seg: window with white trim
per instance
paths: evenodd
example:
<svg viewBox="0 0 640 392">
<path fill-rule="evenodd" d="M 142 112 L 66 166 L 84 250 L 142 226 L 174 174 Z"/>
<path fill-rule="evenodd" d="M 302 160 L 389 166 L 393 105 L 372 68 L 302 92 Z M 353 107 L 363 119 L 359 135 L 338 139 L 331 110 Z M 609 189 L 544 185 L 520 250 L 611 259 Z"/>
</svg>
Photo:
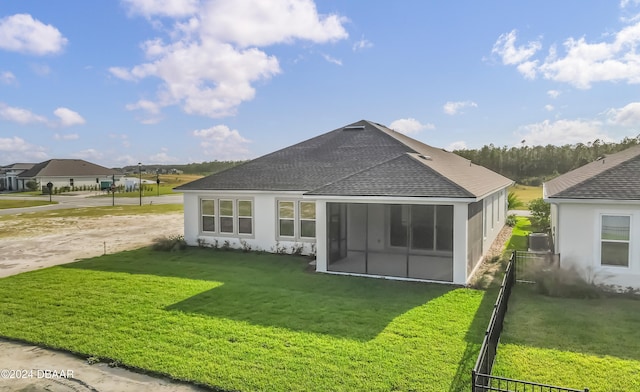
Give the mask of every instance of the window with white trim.
<svg viewBox="0 0 640 392">
<path fill-rule="evenodd" d="M 215 232 L 215 208 L 216 200 L 206 199 L 202 199 L 201 202 L 201 222 L 202 226 L 201 228 L 203 232 Z"/>
<path fill-rule="evenodd" d="M 278 235 L 281 237 L 295 237 L 295 203 L 292 201 L 278 201 Z"/>
<path fill-rule="evenodd" d="M 299 204 L 300 227 L 299 232 L 301 238 L 315 238 L 316 234 L 315 232 L 316 226 L 316 207 L 315 202 L 301 201 Z"/>
<path fill-rule="evenodd" d="M 222 198 L 219 202 L 219 221 L 220 233 L 230 234 L 234 233 L 234 204 L 233 200 L 222 200 Z"/>
<path fill-rule="evenodd" d="M 252 204 L 253 204 L 251 200 L 238 200 L 238 225 L 237 223 L 238 230 L 238 234 L 252 234 L 253 228 L 253 211 Z"/>
<path fill-rule="evenodd" d="M 629 267 L 630 243 L 630 235 L 631 217 L 627 215 L 601 215 L 600 240 L 600 261 L 602 266 L 614 266 Z"/>
</svg>

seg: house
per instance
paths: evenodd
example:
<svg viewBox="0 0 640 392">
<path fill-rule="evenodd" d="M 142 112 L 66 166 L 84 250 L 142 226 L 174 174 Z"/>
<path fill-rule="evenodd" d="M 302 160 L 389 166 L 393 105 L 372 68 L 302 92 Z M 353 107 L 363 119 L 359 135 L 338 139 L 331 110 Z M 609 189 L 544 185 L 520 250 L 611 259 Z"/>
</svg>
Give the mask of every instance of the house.
<svg viewBox="0 0 640 392">
<path fill-rule="evenodd" d="M 50 181 L 54 188 L 82 189 L 104 189 L 110 187 L 115 179 L 116 184 L 122 176 L 118 171 L 111 169 L 79 159 L 53 159 L 36 164 L 30 169 L 23 172 L 18 175 L 18 179 L 23 182 L 32 181 L 36 181 L 43 190 Z"/>
<path fill-rule="evenodd" d="M 560 262 L 563 267 L 575 266 L 588 281 L 625 288 L 630 287 L 640 288 L 640 146 L 635 146 L 620 152 L 606 156 L 560 176 L 544 184 L 543 189 L 544 200 L 551 204 L 551 219 L 552 237 L 555 247 L 555 252 L 560 255 Z"/>
<path fill-rule="evenodd" d="M 465 285 L 504 224 L 507 204 L 507 187 L 512 184 L 511 180 L 452 153 L 426 145 L 377 123 L 362 120 L 176 188 L 184 194 L 184 215 L 185 239 L 190 245 L 227 244 L 234 247 L 248 246 L 272 252 L 293 251 L 316 254 L 316 271 L 322 272 L 447 282 Z"/>
<path fill-rule="evenodd" d="M 32 163 L 15 163 L 7 166 L 0 167 L 0 191 L 19 191 L 27 189 L 24 180 L 18 180 L 18 175 L 27 170 L 31 168 L 36 164 Z"/>
</svg>

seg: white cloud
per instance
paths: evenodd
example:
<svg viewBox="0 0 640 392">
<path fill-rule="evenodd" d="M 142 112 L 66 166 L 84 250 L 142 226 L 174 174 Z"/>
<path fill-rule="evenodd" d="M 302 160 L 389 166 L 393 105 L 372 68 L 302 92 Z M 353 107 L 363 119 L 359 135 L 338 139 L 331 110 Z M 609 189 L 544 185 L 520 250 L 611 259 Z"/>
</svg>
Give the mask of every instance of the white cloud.
<svg viewBox="0 0 640 392">
<path fill-rule="evenodd" d="M 179 161 L 179 159 L 175 157 L 169 156 L 167 152 L 163 151 L 148 157 L 149 164 L 164 164 L 175 163 Z"/>
<path fill-rule="evenodd" d="M 555 109 L 553 105 L 548 104 L 544 106 L 545 110 L 549 111 L 553 111 Z"/>
<path fill-rule="evenodd" d="M 54 135 L 54 139 L 57 140 L 75 140 L 79 139 L 79 135 L 74 133 L 75 134 L 67 134 L 61 135 L 57 133 L 55 134 Z"/>
<path fill-rule="evenodd" d="M 183 17 L 191 15 L 197 11 L 199 0 L 121 0 L 127 6 L 130 13 L 142 15 L 148 18 L 154 16 L 179 17 Z"/>
<path fill-rule="evenodd" d="M 545 145 L 549 144 L 556 145 L 560 145 L 580 143 L 586 143 L 597 139 L 608 142 L 614 141 L 602 131 L 601 127 L 602 123 L 598 121 L 568 120 L 560 120 L 552 122 L 546 120 L 539 123 L 531 124 L 520 127 L 517 134 L 518 140 L 525 140 L 527 145 Z"/>
<path fill-rule="evenodd" d="M 556 99 L 561 93 L 560 91 L 556 90 L 549 90 L 548 89 L 547 94 L 550 98 Z"/>
<path fill-rule="evenodd" d="M 474 107 L 474 108 L 478 107 L 477 103 L 470 101 L 459 101 L 455 102 L 449 101 L 443 106 L 443 110 L 446 114 L 451 115 L 455 115 L 463 112 L 461 110 L 468 107 Z"/>
<path fill-rule="evenodd" d="M 132 145 L 131 144 L 128 138 L 128 135 L 124 134 L 109 134 L 109 137 L 112 139 L 117 139 L 121 140 L 121 143 L 123 147 L 128 148 Z"/>
<path fill-rule="evenodd" d="M 131 10 L 147 16 L 160 15 L 177 17 L 191 15 L 187 21 L 176 22 L 167 42 L 159 38 L 148 40 L 142 46 L 149 61 L 130 68 L 110 67 L 111 74 L 123 80 L 133 81 L 154 77 L 161 80 L 155 102 L 143 101 L 128 105 L 128 109 L 141 109 L 149 111 L 150 103 L 156 104 L 152 109 L 157 111 L 150 121 L 157 121 L 160 108 L 172 105 L 181 105 L 186 113 L 218 118 L 235 114 L 236 108 L 243 102 L 253 99 L 255 95 L 254 83 L 268 80 L 282 71 L 277 58 L 266 53 L 257 47 L 303 40 L 315 43 L 330 42 L 346 38 L 347 34 L 342 25 L 345 20 L 337 15 L 319 15 L 312 0 L 258 0 L 250 1 L 218 0 L 220 1 L 187 2 L 184 14 L 178 15 L 173 7 L 176 2 L 126 1 Z"/>
<path fill-rule="evenodd" d="M 494 44 L 492 50 L 492 54 L 498 54 L 501 58 L 504 65 L 513 65 L 525 63 L 541 48 L 541 43 L 538 41 L 531 41 L 525 46 L 516 47 L 515 43 L 517 36 L 517 30 L 512 30 L 511 32 L 502 34 Z"/>
<path fill-rule="evenodd" d="M 354 43 L 352 47 L 353 51 L 358 52 L 358 51 L 362 51 L 373 47 L 373 43 L 367 40 L 363 36 L 362 38 Z"/>
<path fill-rule="evenodd" d="M 18 162 L 37 162 L 46 160 L 48 156 L 44 147 L 30 144 L 20 137 L 14 136 L 15 137 L 4 138 L 0 137 L 0 151 L 2 151 L 2 156 L 3 162 L 0 162 L 0 164 L 6 164 Z"/>
<path fill-rule="evenodd" d="M 59 30 L 51 25 L 47 25 L 35 19 L 30 14 L 17 14 L 0 19 L 0 48 L 10 51 L 40 55 L 52 54 L 60 52 L 67 43 L 67 39 L 63 37 Z"/>
<path fill-rule="evenodd" d="M 637 127 L 640 122 L 640 102 L 633 102 L 621 108 L 617 109 L 611 109 L 608 111 L 609 121 L 614 124 L 619 125 L 633 127 Z"/>
<path fill-rule="evenodd" d="M 341 66 L 343 65 L 342 61 L 339 59 L 337 59 L 327 54 L 322 54 L 323 58 L 328 62 Z"/>
<path fill-rule="evenodd" d="M 419 121 L 413 118 L 407 118 L 405 119 L 399 119 L 392 122 L 389 127 L 394 130 L 401 133 L 406 134 L 415 134 L 420 132 L 424 130 L 431 130 L 436 128 L 432 123 L 424 124 L 420 123 Z"/>
<path fill-rule="evenodd" d="M 2 71 L 4 72 L 0 72 L 0 83 L 2 83 L 8 85 L 17 84 L 17 81 L 15 76 L 12 72 L 6 71 Z"/>
<path fill-rule="evenodd" d="M 244 159 L 249 157 L 250 153 L 247 146 L 251 141 L 241 136 L 237 130 L 232 130 L 228 127 L 224 125 L 219 125 L 206 129 L 196 130 L 191 133 L 196 137 L 202 139 L 199 145 L 203 148 L 205 155 L 212 156 L 216 159 L 222 160 L 229 159 Z"/>
<path fill-rule="evenodd" d="M 636 17 L 633 22 L 612 35 L 613 39 L 609 42 L 604 41 L 588 42 L 585 37 L 577 38 L 568 38 L 563 42 L 564 54 L 560 55 L 555 45 L 550 47 L 547 57 L 541 61 L 531 59 L 541 47 L 539 41 L 531 42 L 526 46 L 515 47 L 515 43 L 517 34 L 515 30 L 500 36 L 494 45 L 492 53 L 500 56 L 504 65 L 515 65 L 520 73 L 526 78 L 533 79 L 539 74 L 546 79 L 569 84 L 581 89 L 589 89 L 594 82 L 615 82 L 624 81 L 630 84 L 640 83 L 640 57 L 636 49 L 640 43 L 640 20 Z"/>
<path fill-rule="evenodd" d="M 455 141 L 448 145 L 446 149 L 447 151 L 464 150 L 468 148 L 466 142 L 462 141 Z"/>
<path fill-rule="evenodd" d="M 59 125 L 63 127 L 67 127 L 77 125 L 83 125 L 86 121 L 82 116 L 76 112 L 67 108 L 61 107 L 54 110 L 54 115 L 59 118 Z"/>
<path fill-rule="evenodd" d="M 335 14 L 324 15 L 318 14 L 315 3 L 311 0 L 259 0 L 247 1 L 226 0 L 222 1 L 208 1 L 204 6 L 201 26 L 203 37 L 213 37 L 217 40 L 236 44 L 241 47 L 258 46 L 266 46 L 281 43 L 290 43 L 296 40 L 303 40 L 319 43 L 332 42 L 347 38 L 348 34 L 343 26 L 345 18 Z"/>
<path fill-rule="evenodd" d="M 16 107 L 12 107 L 0 102 L 0 118 L 23 125 L 32 124 L 46 123 L 48 122 L 46 118 L 42 116 L 36 114 L 26 109 Z"/>
<path fill-rule="evenodd" d="M 82 159 L 93 162 L 101 160 L 105 157 L 104 153 L 98 150 L 91 148 L 83 150 L 71 154 L 72 157 Z"/>
<path fill-rule="evenodd" d="M 621 0 L 620 2 L 620 6 L 621 8 L 625 8 L 630 5 L 640 5 L 640 0 Z"/>
</svg>

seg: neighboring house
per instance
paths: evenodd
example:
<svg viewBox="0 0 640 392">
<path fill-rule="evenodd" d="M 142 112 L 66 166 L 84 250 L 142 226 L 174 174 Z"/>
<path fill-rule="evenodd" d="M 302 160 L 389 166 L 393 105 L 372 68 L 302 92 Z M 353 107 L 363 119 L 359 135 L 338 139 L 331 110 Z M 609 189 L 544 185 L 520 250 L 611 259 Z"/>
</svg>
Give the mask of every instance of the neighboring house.
<svg viewBox="0 0 640 392">
<path fill-rule="evenodd" d="M 507 187 L 513 184 L 511 180 L 452 153 L 426 145 L 379 124 L 363 120 L 176 188 L 184 193 L 185 239 L 190 245 L 225 244 L 235 247 L 247 246 L 272 252 L 296 250 L 316 254 L 316 271 L 323 272 L 448 282 L 465 285 L 504 224 L 507 204 Z"/>
<path fill-rule="evenodd" d="M 551 220 L 553 241 L 563 267 L 575 266 L 587 280 L 602 284 L 640 288 L 640 146 L 634 146 L 623 151 L 604 157 L 558 177 L 544 184 L 543 190 L 544 200 L 551 204 Z"/>
<path fill-rule="evenodd" d="M 51 182 L 54 188 L 63 188 L 68 187 L 73 190 L 74 188 L 103 189 L 108 188 L 112 183 L 114 179 L 117 186 L 119 180 L 122 176 L 121 172 L 79 159 L 52 159 L 47 161 L 36 164 L 32 168 L 21 173 L 18 177 L 19 180 L 26 182 L 32 180 L 37 182 L 42 189 L 46 188 L 47 183 Z"/>
<path fill-rule="evenodd" d="M 23 172 L 32 168 L 36 164 L 32 163 L 16 163 L 6 166 L 0 168 L 0 191 L 19 191 L 27 189 L 25 185 L 24 179 L 18 180 L 18 176 Z"/>
</svg>

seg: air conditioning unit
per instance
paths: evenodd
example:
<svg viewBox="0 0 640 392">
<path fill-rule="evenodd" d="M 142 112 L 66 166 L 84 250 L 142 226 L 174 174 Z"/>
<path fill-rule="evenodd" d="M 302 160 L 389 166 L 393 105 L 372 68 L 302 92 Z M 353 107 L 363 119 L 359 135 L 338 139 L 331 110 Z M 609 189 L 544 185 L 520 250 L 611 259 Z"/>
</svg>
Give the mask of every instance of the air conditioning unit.
<svg viewBox="0 0 640 392">
<path fill-rule="evenodd" d="M 530 233 L 528 237 L 529 239 L 529 252 L 549 252 L 550 250 L 548 234 L 544 233 Z"/>
</svg>

